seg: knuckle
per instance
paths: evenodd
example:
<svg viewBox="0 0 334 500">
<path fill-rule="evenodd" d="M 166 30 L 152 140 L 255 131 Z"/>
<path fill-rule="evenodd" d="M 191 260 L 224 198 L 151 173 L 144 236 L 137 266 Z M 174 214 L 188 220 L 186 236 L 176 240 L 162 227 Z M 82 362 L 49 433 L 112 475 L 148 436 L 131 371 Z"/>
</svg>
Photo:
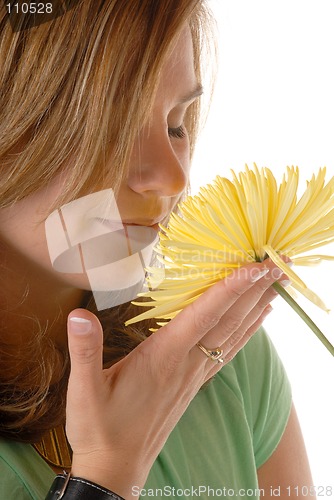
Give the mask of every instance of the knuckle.
<svg viewBox="0 0 334 500">
<path fill-rule="evenodd" d="M 263 295 L 258 302 L 255 307 L 255 309 L 258 314 L 262 313 L 265 308 L 278 296 L 277 292 L 273 289 L 271 289 Z"/>
<path fill-rule="evenodd" d="M 244 334 L 243 339 L 243 345 L 240 347 L 244 347 L 244 345 L 246 345 L 253 335 L 255 333 L 256 329 L 249 328 Z"/>
<path fill-rule="evenodd" d="M 252 336 L 253 333 L 256 333 L 254 332 L 252 333 L 249 331 L 245 332 L 241 332 L 243 333 L 239 336 L 239 338 L 235 343 L 234 341 L 231 347 L 231 349 L 225 359 L 225 363 L 231 361 L 240 351 L 248 342 Z"/>
<path fill-rule="evenodd" d="M 228 333 L 226 334 L 231 335 L 237 331 L 240 327 L 242 323 L 243 319 L 243 318 L 235 316 L 231 316 L 233 317 L 227 317 L 223 324 L 225 333 Z"/>
<path fill-rule="evenodd" d="M 101 350 L 99 347 L 95 346 L 90 348 L 89 347 L 85 347 L 81 346 L 83 347 L 77 347 L 73 350 L 72 355 L 77 363 L 84 364 L 89 364 L 96 359 L 97 355 L 99 355 Z"/>
<path fill-rule="evenodd" d="M 234 334 L 231 342 L 231 346 L 236 346 L 243 340 L 245 333 L 243 330 L 239 330 Z"/>
<path fill-rule="evenodd" d="M 227 292 L 228 299 L 232 302 L 234 302 L 239 299 L 242 295 L 243 291 L 235 287 L 229 287 L 231 288 L 227 288 L 226 292 Z"/>
<path fill-rule="evenodd" d="M 254 293 L 258 296 L 260 296 L 271 286 L 272 282 L 273 281 L 266 277 L 265 278 L 259 281 L 256 286 L 254 290 Z"/>
<path fill-rule="evenodd" d="M 196 326 L 205 331 L 211 330 L 219 321 L 220 320 L 220 316 L 203 312 L 201 312 L 197 314 L 196 321 Z"/>
<path fill-rule="evenodd" d="M 175 355 L 170 355 L 170 356 L 163 358 L 159 366 L 160 374 L 161 375 L 162 373 L 163 377 L 162 376 L 163 380 L 167 383 L 169 382 L 171 376 L 177 372 L 180 366 L 180 361 L 179 356 Z"/>
<path fill-rule="evenodd" d="M 266 299 L 267 301 L 267 296 L 273 296 L 274 289 L 271 287 L 272 283 L 273 282 L 264 281 L 263 283 L 259 283 L 257 287 L 253 290 L 253 296 L 254 302 L 257 302 L 257 304 L 262 304 Z"/>
<path fill-rule="evenodd" d="M 270 285 L 266 282 L 262 282 L 264 283 L 259 283 L 254 291 L 255 296 L 260 298 L 267 289 L 269 286 Z"/>
<path fill-rule="evenodd" d="M 155 382 L 164 386 L 169 383 L 171 376 L 177 372 L 184 357 L 183 350 L 176 347 L 175 351 L 169 351 L 167 356 L 163 354 L 166 350 L 166 346 L 164 342 L 158 342 L 157 338 L 153 336 L 150 342 L 144 342 L 136 348 L 136 359 L 137 365 L 136 367 L 138 372 L 145 372 L 149 378 L 155 380 Z"/>
</svg>

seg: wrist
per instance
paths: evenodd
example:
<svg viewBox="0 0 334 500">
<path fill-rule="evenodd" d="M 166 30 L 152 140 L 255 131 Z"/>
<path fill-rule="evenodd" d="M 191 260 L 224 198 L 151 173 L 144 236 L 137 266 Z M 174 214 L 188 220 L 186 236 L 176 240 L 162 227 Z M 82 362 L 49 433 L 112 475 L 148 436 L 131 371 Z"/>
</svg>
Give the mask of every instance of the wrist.
<svg viewBox="0 0 334 500">
<path fill-rule="evenodd" d="M 138 468 L 131 463 L 119 460 L 110 464 L 107 460 L 102 465 L 98 465 L 92 458 L 89 463 L 92 465 L 87 465 L 76 460 L 73 461 L 71 474 L 72 476 L 84 478 L 103 487 L 112 491 L 116 491 L 121 497 L 127 498 L 136 498 L 133 494 L 133 486 L 135 485 L 141 488 L 143 487 L 146 481 L 149 471 L 145 475 L 143 465 L 138 464 Z"/>
<path fill-rule="evenodd" d="M 57 475 L 49 491 L 45 500 L 72 500 L 84 498 L 87 500 L 125 500 L 125 499 L 113 491 L 107 489 L 96 483 L 89 481 L 85 478 L 77 477 L 71 475 L 64 472 L 65 474 Z"/>
</svg>

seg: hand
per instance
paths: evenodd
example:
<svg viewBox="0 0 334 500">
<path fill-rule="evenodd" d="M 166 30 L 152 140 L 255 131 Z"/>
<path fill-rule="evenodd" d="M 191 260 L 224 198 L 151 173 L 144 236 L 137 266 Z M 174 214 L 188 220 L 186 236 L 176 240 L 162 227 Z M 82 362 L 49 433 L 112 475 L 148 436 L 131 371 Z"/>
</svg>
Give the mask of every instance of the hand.
<svg viewBox="0 0 334 500">
<path fill-rule="evenodd" d="M 127 498 L 134 498 L 131 493 L 132 486 L 144 487 L 148 473 L 169 435 L 202 385 L 219 371 L 223 365 L 212 361 L 196 345 L 197 341 L 209 348 L 220 346 L 224 352 L 225 364 L 231 360 L 257 330 L 270 310 L 269 304 L 277 294 L 270 285 L 285 276 L 270 260 L 263 263 L 249 265 L 235 271 L 233 275 L 213 286 L 166 325 L 142 343 L 121 361 L 108 369 L 102 370 L 102 347 L 103 335 L 100 323 L 93 314 L 85 310 L 75 310 L 69 315 L 68 330 L 71 370 L 68 389 L 67 408 L 67 435 L 73 450 L 73 462 L 72 473 L 98 483 Z M 81 322 L 74 320 L 81 317 Z"/>
</svg>

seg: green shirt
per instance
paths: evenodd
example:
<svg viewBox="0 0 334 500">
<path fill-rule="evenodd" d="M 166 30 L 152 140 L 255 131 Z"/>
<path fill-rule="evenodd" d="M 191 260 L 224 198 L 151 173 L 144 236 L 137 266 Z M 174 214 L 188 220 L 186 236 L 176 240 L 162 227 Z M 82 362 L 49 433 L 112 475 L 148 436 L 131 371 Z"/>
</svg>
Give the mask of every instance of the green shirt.
<svg viewBox="0 0 334 500">
<path fill-rule="evenodd" d="M 194 399 L 170 436 L 152 468 L 145 487 L 141 492 L 141 498 L 239 498 L 256 499 L 261 497 L 258 487 L 256 470 L 268 459 L 277 446 L 284 431 L 290 411 L 291 403 L 290 387 L 285 372 L 273 346 L 265 332 L 261 329 L 232 361 L 221 369 L 219 373 Z M 0 440 L 0 499 L 11 500 L 44 499 L 54 478 L 54 473 L 30 445 Z M 139 489 L 133 484 L 133 493 L 137 493 Z"/>
</svg>

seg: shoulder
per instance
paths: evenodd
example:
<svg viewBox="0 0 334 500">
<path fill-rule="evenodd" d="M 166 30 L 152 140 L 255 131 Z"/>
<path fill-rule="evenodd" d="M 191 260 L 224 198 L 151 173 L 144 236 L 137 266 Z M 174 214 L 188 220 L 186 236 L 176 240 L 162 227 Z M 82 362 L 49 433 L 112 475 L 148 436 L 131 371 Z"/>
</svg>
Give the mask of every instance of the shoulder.
<svg viewBox="0 0 334 500">
<path fill-rule="evenodd" d="M 0 438 L 0 498 L 14 498 L 17 500 L 36 500 L 45 497 L 54 478 L 54 473 L 38 455 L 30 445 L 7 440 Z"/>
<path fill-rule="evenodd" d="M 219 380 L 233 381 L 234 390 L 243 398 L 244 403 L 247 403 L 249 398 L 257 399 L 258 395 L 264 397 L 263 391 L 266 390 L 267 394 L 271 393 L 271 390 L 280 388 L 290 392 L 290 385 L 282 362 L 278 355 L 272 342 L 264 329 L 260 328 L 257 332 L 231 362 L 224 366 L 218 374 L 213 382 L 219 385 Z"/>
<path fill-rule="evenodd" d="M 19 500 L 24 500 L 33 498 L 16 472 L 6 460 L 0 457 L 0 478 L 1 476 L 0 488 L 1 498 L 12 498 L 14 497 Z"/>
<path fill-rule="evenodd" d="M 250 392 L 254 396 L 257 392 L 262 394 L 265 386 L 269 392 L 275 389 L 281 389 L 285 388 L 289 393 L 290 385 L 282 362 L 271 340 L 264 329 L 260 328 L 258 331 L 238 354 L 231 363 L 241 386 L 245 393 Z"/>
<path fill-rule="evenodd" d="M 282 362 L 278 355 L 272 342 L 262 327 L 238 354 L 231 363 L 222 369 L 218 377 L 229 380 L 234 382 L 234 390 L 242 404 L 249 427 L 251 431 L 257 468 L 263 464 L 276 448 L 285 430 L 289 417 L 292 403 L 291 388 Z"/>
</svg>

